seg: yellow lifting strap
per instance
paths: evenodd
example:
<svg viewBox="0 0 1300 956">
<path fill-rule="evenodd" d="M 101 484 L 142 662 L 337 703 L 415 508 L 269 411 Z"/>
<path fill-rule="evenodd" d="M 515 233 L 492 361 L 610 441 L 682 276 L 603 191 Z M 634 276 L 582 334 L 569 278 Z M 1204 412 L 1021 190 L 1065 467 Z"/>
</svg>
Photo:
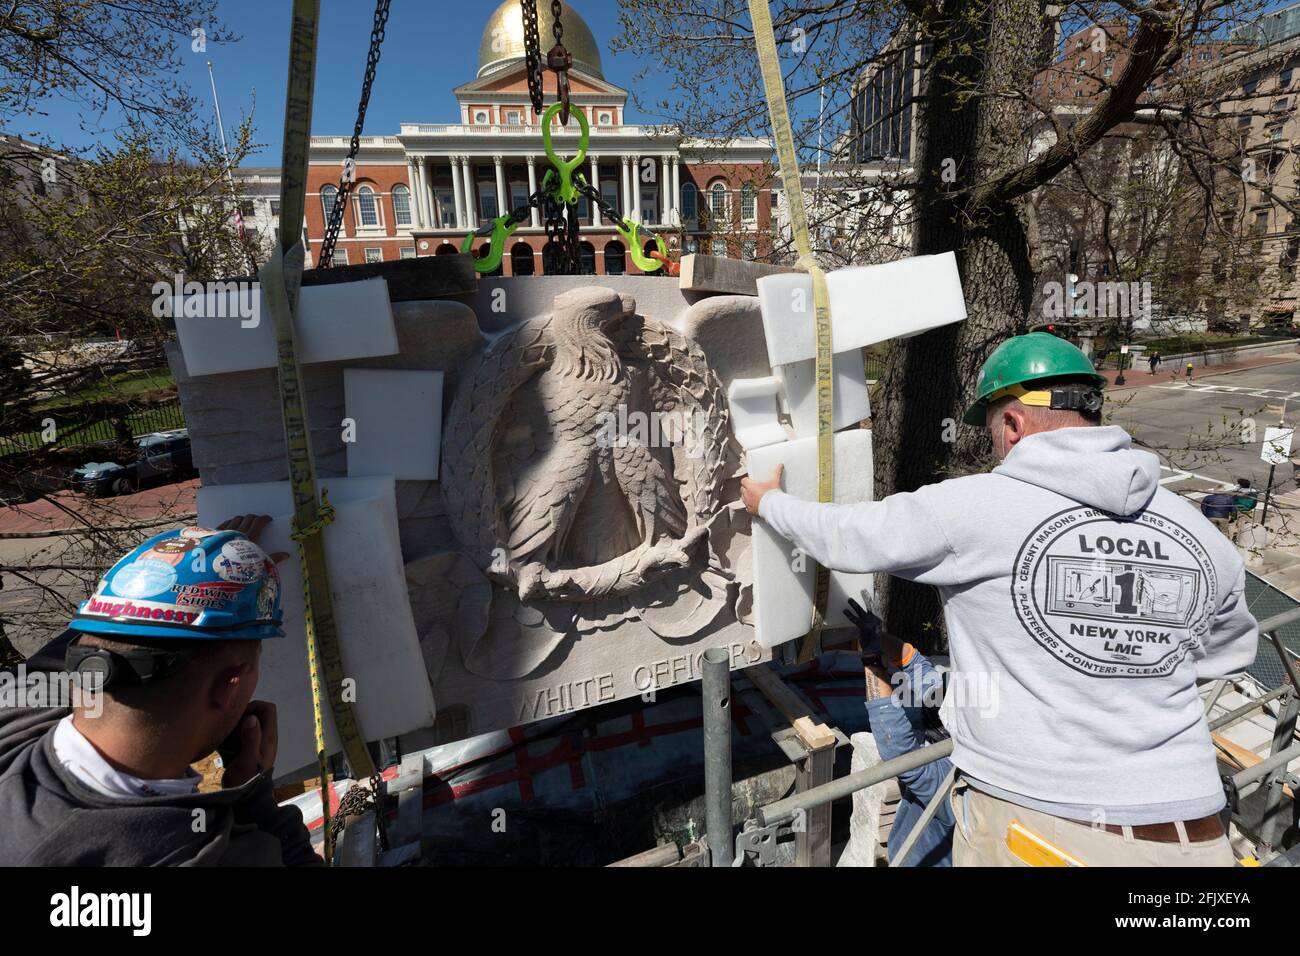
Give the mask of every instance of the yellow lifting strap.
<svg viewBox="0 0 1300 956">
<path fill-rule="evenodd" d="M 321 531 L 333 519 L 333 510 L 323 492 L 318 496 L 309 424 L 296 346 L 294 321 L 305 258 L 301 232 L 305 202 L 320 0 L 293 0 L 284 135 L 279 245 L 259 274 L 260 286 L 274 325 L 278 352 L 278 376 L 294 509 L 294 533 L 303 582 L 305 634 L 312 690 L 315 740 L 319 765 L 326 859 L 333 855 L 329 831 L 329 789 L 322 701 L 327 700 L 351 770 L 357 780 L 372 777 L 376 771 L 350 699 L 344 696 L 344 667 L 340 649 Z"/>
<path fill-rule="evenodd" d="M 817 405 L 818 500 L 825 503 L 834 501 L 833 472 L 833 392 L 832 369 L 833 356 L 830 306 L 825 274 L 813 256 L 799 170 L 770 9 L 768 0 L 748 0 L 771 123 L 776 143 L 782 181 L 786 194 L 795 246 L 799 256 L 796 267 L 809 273 L 812 279 L 815 320 L 816 355 L 815 370 Z M 798 662 L 808 661 L 816 650 L 823 627 L 829 592 L 829 574 L 820 564 L 816 569 L 813 616 L 809 632 L 803 639 L 798 656 Z"/>
</svg>

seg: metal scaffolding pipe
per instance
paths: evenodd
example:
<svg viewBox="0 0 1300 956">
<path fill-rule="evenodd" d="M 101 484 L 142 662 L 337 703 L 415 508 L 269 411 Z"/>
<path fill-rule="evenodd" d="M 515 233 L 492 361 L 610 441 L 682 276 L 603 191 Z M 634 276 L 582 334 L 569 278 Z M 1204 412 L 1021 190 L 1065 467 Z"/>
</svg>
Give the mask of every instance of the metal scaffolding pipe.
<svg viewBox="0 0 1300 956">
<path fill-rule="evenodd" d="M 732 827 L 732 771 L 730 697 L 730 652 L 725 646 L 706 650 L 702 658 L 702 694 L 705 771 L 705 825 L 712 866 L 730 866 L 734 855 Z"/>
<path fill-rule="evenodd" d="M 1209 730 L 1216 731 L 1260 709 L 1268 703 L 1287 693 L 1290 689 L 1287 685 L 1283 685 L 1239 707 L 1219 716 L 1209 723 Z"/>
<path fill-rule="evenodd" d="M 858 773 L 849 775 L 784 799 L 756 811 L 760 825 L 769 826 L 793 819 L 797 813 L 841 798 L 863 789 L 886 782 L 899 774 L 950 755 L 953 748 L 952 740 L 948 739 L 874 766 Z"/>
<path fill-rule="evenodd" d="M 1263 760 L 1257 764 L 1233 775 L 1233 783 L 1239 798 L 1245 798 L 1260 788 L 1263 779 L 1279 768 L 1283 768 L 1293 760 L 1300 759 L 1300 744 L 1296 744 Z"/>
</svg>

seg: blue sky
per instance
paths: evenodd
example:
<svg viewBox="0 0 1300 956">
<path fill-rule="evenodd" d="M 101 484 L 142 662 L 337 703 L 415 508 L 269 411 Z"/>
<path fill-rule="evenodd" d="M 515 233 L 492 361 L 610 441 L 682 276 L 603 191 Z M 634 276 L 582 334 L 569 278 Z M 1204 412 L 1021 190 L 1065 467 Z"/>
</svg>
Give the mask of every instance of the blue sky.
<svg viewBox="0 0 1300 956">
<path fill-rule="evenodd" d="M 458 115 L 452 88 L 474 78 L 482 30 L 497 5 L 497 0 L 393 0 L 386 37 L 367 115 L 365 134 L 395 134 L 401 122 L 455 122 Z M 247 165 L 279 165 L 290 7 L 288 0 L 223 0 L 219 7 L 226 26 L 242 37 L 236 44 L 208 44 L 206 53 L 191 52 L 188 43 L 181 48 L 182 76 L 210 118 L 213 104 L 205 62 L 212 60 L 226 129 L 233 129 L 252 106 L 256 90 L 256 141 L 264 145 L 261 155 L 248 158 Z M 352 134 L 374 11 L 372 0 L 323 0 L 313 125 L 314 134 Z M 609 40 L 619 32 L 617 0 L 571 0 L 572 6 L 582 14 L 601 45 L 605 78 L 626 88 L 641 63 L 627 53 L 616 58 L 609 52 Z M 83 132 L 76 107 L 51 101 L 45 106 L 49 116 L 25 118 L 13 131 L 25 136 L 36 132 L 81 148 L 109 138 L 119 118 L 109 115 L 97 124 L 100 132 Z M 629 104 L 629 121 L 643 120 Z M 543 51 L 551 38 L 543 37 Z"/>
</svg>

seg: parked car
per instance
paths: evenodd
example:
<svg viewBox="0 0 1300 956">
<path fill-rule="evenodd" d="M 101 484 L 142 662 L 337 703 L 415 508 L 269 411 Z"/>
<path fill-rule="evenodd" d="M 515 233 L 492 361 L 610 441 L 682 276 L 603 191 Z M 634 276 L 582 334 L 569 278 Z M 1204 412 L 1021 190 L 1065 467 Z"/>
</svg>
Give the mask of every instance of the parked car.
<svg viewBox="0 0 1300 956">
<path fill-rule="evenodd" d="M 187 428 L 142 435 L 134 439 L 138 452 L 136 460 L 127 463 L 109 462 L 92 462 L 84 464 L 75 470 L 72 477 L 72 487 L 91 496 L 124 495 L 135 491 L 143 483 L 158 479 L 175 480 L 189 476 L 193 470 L 191 443 Z"/>
</svg>

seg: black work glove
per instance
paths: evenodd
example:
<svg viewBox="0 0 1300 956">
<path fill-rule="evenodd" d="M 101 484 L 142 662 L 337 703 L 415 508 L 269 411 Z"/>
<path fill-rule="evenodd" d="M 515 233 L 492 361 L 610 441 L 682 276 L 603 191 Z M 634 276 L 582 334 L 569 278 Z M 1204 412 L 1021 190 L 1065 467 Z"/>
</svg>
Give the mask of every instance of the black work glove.
<svg viewBox="0 0 1300 956">
<path fill-rule="evenodd" d="M 844 614 L 858 630 L 860 649 L 864 664 L 883 665 L 879 638 L 882 627 L 882 620 L 872 612 L 863 608 L 856 600 L 849 598 Z"/>
</svg>

